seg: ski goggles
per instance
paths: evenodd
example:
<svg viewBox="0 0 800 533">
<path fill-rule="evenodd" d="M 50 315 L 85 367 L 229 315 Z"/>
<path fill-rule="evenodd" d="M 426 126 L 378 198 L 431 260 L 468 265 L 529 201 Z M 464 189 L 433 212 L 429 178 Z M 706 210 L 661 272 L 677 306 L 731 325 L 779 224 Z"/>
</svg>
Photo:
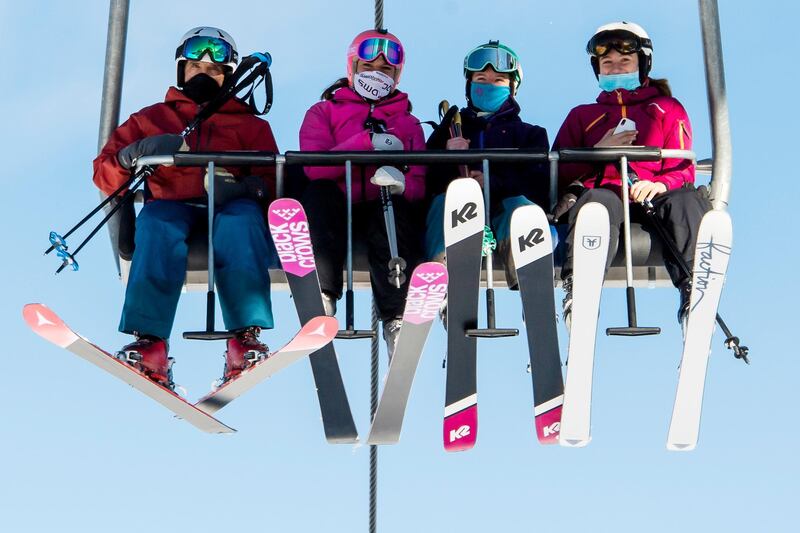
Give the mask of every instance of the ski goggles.
<svg viewBox="0 0 800 533">
<path fill-rule="evenodd" d="M 383 55 L 386 61 L 391 65 L 398 66 L 402 64 L 404 59 L 404 51 L 402 45 L 394 41 L 383 38 L 372 38 L 364 40 L 359 46 L 357 52 L 359 58 L 364 61 L 369 62 L 375 60 L 378 56 Z"/>
<path fill-rule="evenodd" d="M 517 57 L 508 51 L 498 47 L 487 47 L 474 50 L 465 58 L 465 70 L 473 72 L 478 72 L 484 70 L 487 66 L 491 66 L 497 73 L 507 73 L 516 72 L 519 66 Z"/>
<path fill-rule="evenodd" d="M 607 54 L 613 49 L 620 53 L 625 55 L 639 52 L 646 48 L 652 50 L 652 43 L 650 39 L 640 37 L 630 32 L 624 31 L 608 31 L 594 36 L 587 44 L 586 50 L 588 54 L 597 57 L 601 57 Z"/>
<path fill-rule="evenodd" d="M 189 60 L 199 60 L 206 55 L 210 58 L 212 62 L 222 64 L 229 63 L 235 59 L 233 50 L 230 44 L 224 40 L 215 37 L 195 36 L 186 40 L 179 50 L 179 57 L 183 57 Z"/>
</svg>

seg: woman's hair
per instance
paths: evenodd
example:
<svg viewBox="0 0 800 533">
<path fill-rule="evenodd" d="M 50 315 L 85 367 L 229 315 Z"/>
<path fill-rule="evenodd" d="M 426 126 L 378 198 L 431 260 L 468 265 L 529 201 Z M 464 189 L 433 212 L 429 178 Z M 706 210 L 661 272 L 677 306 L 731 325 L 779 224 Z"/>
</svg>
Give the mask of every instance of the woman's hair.
<svg viewBox="0 0 800 533">
<path fill-rule="evenodd" d="M 347 77 L 343 77 L 334 82 L 332 85 L 325 89 L 321 95 L 321 100 L 331 100 L 335 91 L 341 88 L 349 86 L 349 81 Z"/>
<path fill-rule="evenodd" d="M 672 96 L 672 92 L 667 79 L 659 79 L 649 78 L 649 85 L 656 87 L 662 96 L 670 97 Z"/>
</svg>

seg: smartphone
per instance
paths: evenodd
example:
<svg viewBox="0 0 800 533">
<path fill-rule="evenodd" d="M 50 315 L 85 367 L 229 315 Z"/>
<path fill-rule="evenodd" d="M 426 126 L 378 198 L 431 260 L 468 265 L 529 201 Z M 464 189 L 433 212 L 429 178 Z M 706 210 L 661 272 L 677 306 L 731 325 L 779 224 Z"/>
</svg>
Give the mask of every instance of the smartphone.
<svg viewBox="0 0 800 533">
<path fill-rule="evenodd" d="M 614 136 L 615 135 L 625 131 L 629 131 L 636 130 L 636 125 L 634 121 L 628 118 L 622 118 L 618 124 L 613 132 Z"/>
</svg>

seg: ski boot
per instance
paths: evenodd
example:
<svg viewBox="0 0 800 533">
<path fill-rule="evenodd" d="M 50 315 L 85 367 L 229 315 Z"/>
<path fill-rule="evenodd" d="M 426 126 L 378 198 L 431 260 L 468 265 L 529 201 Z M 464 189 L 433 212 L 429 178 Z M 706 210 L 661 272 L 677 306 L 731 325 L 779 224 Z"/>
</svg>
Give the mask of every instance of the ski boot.
<svg viewBox="0 0 800 533">
<path fill-rule="evenodd" d="M 444 328 L 447 332 L 447 298 L 445 297 L 440 306 L 438 313 L 438 317 Z"/>
<path fill-rule="evenodd" d="M 153 336 L 136 334 L 136 341 L 126 345 L 113 355 L 117 358 L 143 373 L 151 380 L 173 391 L 175 387 L 172 377 L 172 366 L 175 360 L 168 356 L 168 344 L 166 340 Z"/>
<path fill-rule="evenodd" d="M 383 320 L 383 337 L 387 344 L 387 350 L 389 361 L 390 363 L 393 356 L 402 325 L 402 319 L 398 318 Z"/>
<path fill-rule="evenodd" d="M 325 291 L 321 291 L 322 301 L 324 309 L 325 315 L 331 317 L 335 316 L 336 312 L 336 297 L 332 294 Z"/>
<path fill-rule="evenodd" d="M 570 274 L 562 283 L 563 289 L 565 293 L 562 303 L 562 317 L 567 331 L 570 332 L 571 326 L 571 310 L 573 302 L 572 292 L 573 280 L 572 276 Z"/>
<path fill-rule="evenodd" d="M 234 337 L 227 340 L 227 349 L 225 353 L 225 363 L 223 375 L 219 385 L 236 378 L 244 370 L 266 359 L 269 354 L 269 349 L 267 345 L 259 341 L 258 336 L 262 330 L 258 327 L 253 326 L 237 331 Z"/>
</svg>

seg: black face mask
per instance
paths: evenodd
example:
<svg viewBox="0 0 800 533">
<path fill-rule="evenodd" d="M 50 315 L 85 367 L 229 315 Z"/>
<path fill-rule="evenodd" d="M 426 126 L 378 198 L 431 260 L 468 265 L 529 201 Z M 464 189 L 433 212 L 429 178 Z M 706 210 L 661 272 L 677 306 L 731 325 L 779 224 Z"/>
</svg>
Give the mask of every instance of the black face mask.
<svg viewBox="0 0 800 533">
<path fill-rule="evenodd" d="M 206 74 L 201 73 L 194 76 L 186 82 L 184 84 L 182 92 L 196 103 L 201 104 L 209 101 L 218 94 L 221 88 L 213 78 Z"/>
</svg>

